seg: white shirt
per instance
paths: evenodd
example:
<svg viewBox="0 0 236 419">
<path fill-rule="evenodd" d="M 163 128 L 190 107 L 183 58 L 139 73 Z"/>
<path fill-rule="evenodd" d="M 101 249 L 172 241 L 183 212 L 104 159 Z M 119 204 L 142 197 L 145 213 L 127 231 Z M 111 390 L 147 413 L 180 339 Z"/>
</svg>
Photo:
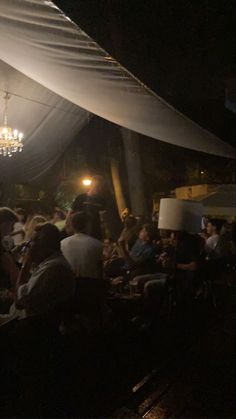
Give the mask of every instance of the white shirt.
<svg viewBox="0 0 236 419">
<path fill-rule="evenodd" d="M 71 270 L 69 265 L 61 253 L 59 251 L 41 263 L 33 273 L 27 283 L 22 285 L 18 289 L 18 301 L 26 311 L 26 315 L 37 315 L 45 313 L 51 310 L 58 304 L 68 300 L 75 294 L 75 280 L 73 272 Z"/>
<path fill-rule="evenodd" d="M 22 232 L 13 236 L 14 245 L 16 246 L 20 244 L 21 244 L 24 239 L 24 233 Z M 22 223 L 19 221 L 14 224 L 14 232 L 21 231 L 22 231 L 24 227 L 23 223 Z"/>
<path fill-rule="evenodd" d="M 206 241 L 205 249 L 207 254 L 210 255 L 215 253 L 219 240 L 219 234 L 214 234 L 210 236 Z"/>
<path fill-rule="evenodd" d="M 103 244 L 96 239 L 90 236 L 80 233 L 78 233 L 61 241 L 61 249 L 64 256 L 67 260 L 76 276 L 77 277 L 101 279 L 102 271 L 102 260 Z"/>
</svg>

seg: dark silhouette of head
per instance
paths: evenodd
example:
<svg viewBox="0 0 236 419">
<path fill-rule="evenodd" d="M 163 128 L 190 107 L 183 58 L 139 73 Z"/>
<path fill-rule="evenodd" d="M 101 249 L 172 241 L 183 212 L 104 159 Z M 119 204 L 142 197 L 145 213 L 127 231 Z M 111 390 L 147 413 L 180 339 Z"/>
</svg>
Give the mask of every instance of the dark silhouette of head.
<svg viewBox="0 0 236 419">
<path fill-rule="evenodd" d="M 82 211 L 75 213 L 71 218 L 71 223 L 72 229 L 74 233 L 87 233 L 88 231 L 90 220 L 90 218 L 88 214 L 83 211 Z"/>
<path fill-rule="evenodd" d="M 43 224 L 38 224 L 35 229 L 31 242 L 31 250 L 32 260 L 36 263 L 40 263 L 54 254 L 60 251 L 60 233 L 56 226 L 50 223 L 45 223 Z"/>
<path fill-rule="evenodd" d="M 12 232 L 14 225 L 18 220 L 18 218 L 16 214 L 10 209 L 6 207 L 1 207 L 0 210 L 0 237 L 3 237 L 10 234 Z"/>
</svg>

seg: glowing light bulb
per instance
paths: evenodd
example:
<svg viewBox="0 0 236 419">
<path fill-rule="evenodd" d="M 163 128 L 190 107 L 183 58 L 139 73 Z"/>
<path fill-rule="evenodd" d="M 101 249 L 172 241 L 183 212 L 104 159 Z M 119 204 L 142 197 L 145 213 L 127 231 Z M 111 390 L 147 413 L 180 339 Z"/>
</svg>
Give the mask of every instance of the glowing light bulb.
<svg viewBox="0 0 236 419">
<path fill-rule="evenodd" d="M 87 187 L 89 187 L 91 185 L 92 181 L 92 180 L 88 178 L 84 178 L 82 181 L 82 184 Z"/>
</svg>

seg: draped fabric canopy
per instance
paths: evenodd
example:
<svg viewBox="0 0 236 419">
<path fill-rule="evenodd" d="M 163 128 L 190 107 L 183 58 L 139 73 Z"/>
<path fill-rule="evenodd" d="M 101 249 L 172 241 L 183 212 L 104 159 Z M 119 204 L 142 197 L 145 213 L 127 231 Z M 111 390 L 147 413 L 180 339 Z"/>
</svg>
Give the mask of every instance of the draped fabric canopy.
<svg viewBox="0 0 236 419">
<path fill-rule="evenodd" d="M 30 180 L 39 176 L 51 167 L 73 138 L 88 120 L 90 114 L 95 114 L 119 125 L 164 142 L 224 157 L 235 158 L 235 149 L 184 116 L 147 88 L 102 49 L 50 1 L 38 0 L 0 0 L 0 92 L 9 91 L 11 95 L 9 106 L 9 124 L 23 131 L 25 135 L 25 146 L 21 155 L 14 156 L 11 160 L 0 158 L 0 173 L 1 179 L 12 177 L 23 180 Z M 0 101 L 0 118 L 2 118 L 3 101 Z"/>
<path fill-rule="evenodd" d="M 21 182 L 34 180 L 41 176 L 51 168 L 78 132 L 88 120 L 89 116 L 87 112 L 45 88 L 1 61 L 0 62 L 0 93 L 7 88 L 10 94 L 8 117 L 9 125 L 22 131 L 25 135 L 24 146 L 22 153 L 18 153 L 11 158 L 0 156 L 0 182 L 10 181 L 14 182 L 18 181 Z M 4 105 L 4 100 L 0 104 L 0 118 L 3 119 Z"/>
</svg>

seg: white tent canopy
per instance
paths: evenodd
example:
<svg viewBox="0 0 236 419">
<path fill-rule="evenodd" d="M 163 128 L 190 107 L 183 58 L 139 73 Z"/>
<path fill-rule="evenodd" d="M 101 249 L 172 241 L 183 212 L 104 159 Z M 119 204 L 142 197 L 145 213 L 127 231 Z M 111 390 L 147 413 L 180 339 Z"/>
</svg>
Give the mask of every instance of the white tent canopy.
<svg viewBox="0 0 236 419">
<path fill-rule="evenodd" d="M 9 123 L 24 131 L 26 139 L 22 156 L 15 156 L 11 162 L 0 160 L 0 178 L 11 175 L 31 179 L 45 172 L 56 160 L 60 154 L 86 121 L 90 114 L 94 114 L 117 124 L 145 135 L 168 143 L 224 157 L 235 158 L 235 149 L 184 116 L 148 89 L 103 50 L 86 34 L 57 8 L 51 1 L 37 0 L 0 0 L 0 90 L 12 93 L 9 105 Z M 0 108 L 0 118 L 2 118 L 3 102 Z"/>
</svg>

